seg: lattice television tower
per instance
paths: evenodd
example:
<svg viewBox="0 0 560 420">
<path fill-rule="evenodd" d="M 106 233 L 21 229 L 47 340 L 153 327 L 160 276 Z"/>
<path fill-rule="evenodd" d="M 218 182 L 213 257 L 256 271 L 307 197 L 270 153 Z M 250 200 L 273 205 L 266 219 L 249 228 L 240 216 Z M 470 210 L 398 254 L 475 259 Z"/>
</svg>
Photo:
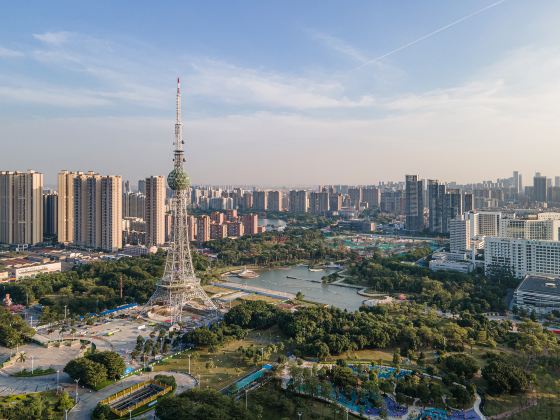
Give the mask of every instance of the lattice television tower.
<svg viewBox="0 0 560 420">
<path fill-rule="evenodd" d="M 177 95 L 175 133 L 174 168 L 169 174 L 167 178 L 168 185 L 174 193 L 172 199 L 172 233 L 170 247 L 168 252 L 163 276 L 157 283 L 155 292 L 149 300 L 148 305 L 170 317 L 172 323 L 180 322 L 184 306 L 202 310 L 216 311 L 216 307 L 200 285 L 200 280 L 195 275 L 193 267 L 187 223 L 187 202 L 190 180 L 183 167 L 184 157 L 182 130 L 180 80 L 177 78 Z"/>
</svg>

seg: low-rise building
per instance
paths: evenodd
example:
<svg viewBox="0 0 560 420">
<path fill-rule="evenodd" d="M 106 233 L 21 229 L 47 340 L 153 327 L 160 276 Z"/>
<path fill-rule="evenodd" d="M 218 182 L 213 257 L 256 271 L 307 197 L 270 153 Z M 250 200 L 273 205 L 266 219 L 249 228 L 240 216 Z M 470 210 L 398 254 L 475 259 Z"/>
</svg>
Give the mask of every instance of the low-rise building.
<svg viewBox="0 0 560 420">
<path fill-rule="evenodd" d="M 454 271 L 466 273 L 472 272 L 475 267 L 472 261 L 466 259 L 466 253 L 442 252 L 439 252 L 432 254 L 432 258 L 429 263 L 429 269 L 432 271 Z"/>
<path fill-rule="evenodd" d="M 61 271 L 61 262 L 51 262 L 44 264 L 39 264 L 31 265 L 15 268 L 13 273 L 13 277 L 17 280 L 27 277 L 31 277 L 35 276 L 39 274 L 57 272 Z"/>
<path fill-rule="evenodd" d="M 555 310 L 560 311 L 560 278 L 543 276 L 527 275 L 515 291 L 513 304 L 518 308 L 526 310 L 528 312 L 534 312 L 539 315 L 544 315 Z"/>
</svg>

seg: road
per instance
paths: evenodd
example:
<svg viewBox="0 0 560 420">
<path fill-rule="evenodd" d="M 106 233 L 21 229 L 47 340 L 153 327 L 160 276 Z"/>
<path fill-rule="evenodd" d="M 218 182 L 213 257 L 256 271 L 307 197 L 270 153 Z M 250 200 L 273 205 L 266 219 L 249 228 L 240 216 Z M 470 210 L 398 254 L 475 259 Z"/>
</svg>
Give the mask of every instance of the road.
<svg viewBox="0 0 560 420">
<path fill-rule="evenodd" d="M 0 371 L 0 395 L 8 395 L 21 394 L 44 391 L 56 388 L 56 373 L 49 375 L 33 377 L 15 377 L 8 375 L 5 371 Z M 61 386 L 65 382 L 70 383 L 71 379 L 64 373 L 60 372 L 60 380 Z"/>
<path fill-rule="evenodd" d="M 146 373 L 139 375 L 133 375 L 124 379 L 118 383 L 109 386 L 97 392 L 87 390 L 79 388 L 79 402 L 69 413 L 68 420 L 89 420 L 94 409 L 99 401 L 125 388 L 152 378 L 158 374 L 171 375 L 175 377 L 177 384 L 177 393 L 180 393 L 195 386 L 195 381 L 191 376 L 182 373 L 159 371 Z"/>
</svg>

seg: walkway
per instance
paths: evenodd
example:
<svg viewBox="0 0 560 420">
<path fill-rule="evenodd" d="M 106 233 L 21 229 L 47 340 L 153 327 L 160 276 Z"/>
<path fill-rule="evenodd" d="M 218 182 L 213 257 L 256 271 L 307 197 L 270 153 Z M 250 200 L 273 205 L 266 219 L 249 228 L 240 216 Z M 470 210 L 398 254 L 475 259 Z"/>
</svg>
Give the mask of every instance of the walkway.
<svg viewBox="0 0 560 420">
<path fill-rule="evenodd" d="M 286 299 L 291 300 L 296 298 L 295 294 L 268 289 L 252 286 L 230 282 L 216 282 L 212 285 L 216 286 L 235 290 L 239 290 L 244 291 L 275 298 Z"/>
</svg>

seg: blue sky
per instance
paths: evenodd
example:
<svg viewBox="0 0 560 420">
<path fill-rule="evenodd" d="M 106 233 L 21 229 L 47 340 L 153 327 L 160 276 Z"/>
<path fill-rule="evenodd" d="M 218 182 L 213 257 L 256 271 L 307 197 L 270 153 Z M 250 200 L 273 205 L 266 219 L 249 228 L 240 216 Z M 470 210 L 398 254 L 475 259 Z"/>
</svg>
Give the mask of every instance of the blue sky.
<svg viewBox="0 0 560 420">
<path fill-rule="evenodd" d="M 98 1 L 94 2 L 38 1 L 4 4 L 0 29 L 0 169 L 38 169 L 52 182 L 58 169 L 89 170 L 118 174 L 134 180 L 147 175 L 166 173 L 170 165 L 175 77 L 183 78 L 185 131 L 189 171 L 194 183 L 274 184 L 365 183 L 401 178 L 407 173 L 461 182 L 508 176 L 512 169 L 519 169 L 528 177 L 538 170 L 550 176 L 560 174 L 557 162 L 560 125 L 556 110 L 560 99 L 559 3 L 554 1 L 394 1 L 263 1 L 209 2 Z"/>
</svg>

